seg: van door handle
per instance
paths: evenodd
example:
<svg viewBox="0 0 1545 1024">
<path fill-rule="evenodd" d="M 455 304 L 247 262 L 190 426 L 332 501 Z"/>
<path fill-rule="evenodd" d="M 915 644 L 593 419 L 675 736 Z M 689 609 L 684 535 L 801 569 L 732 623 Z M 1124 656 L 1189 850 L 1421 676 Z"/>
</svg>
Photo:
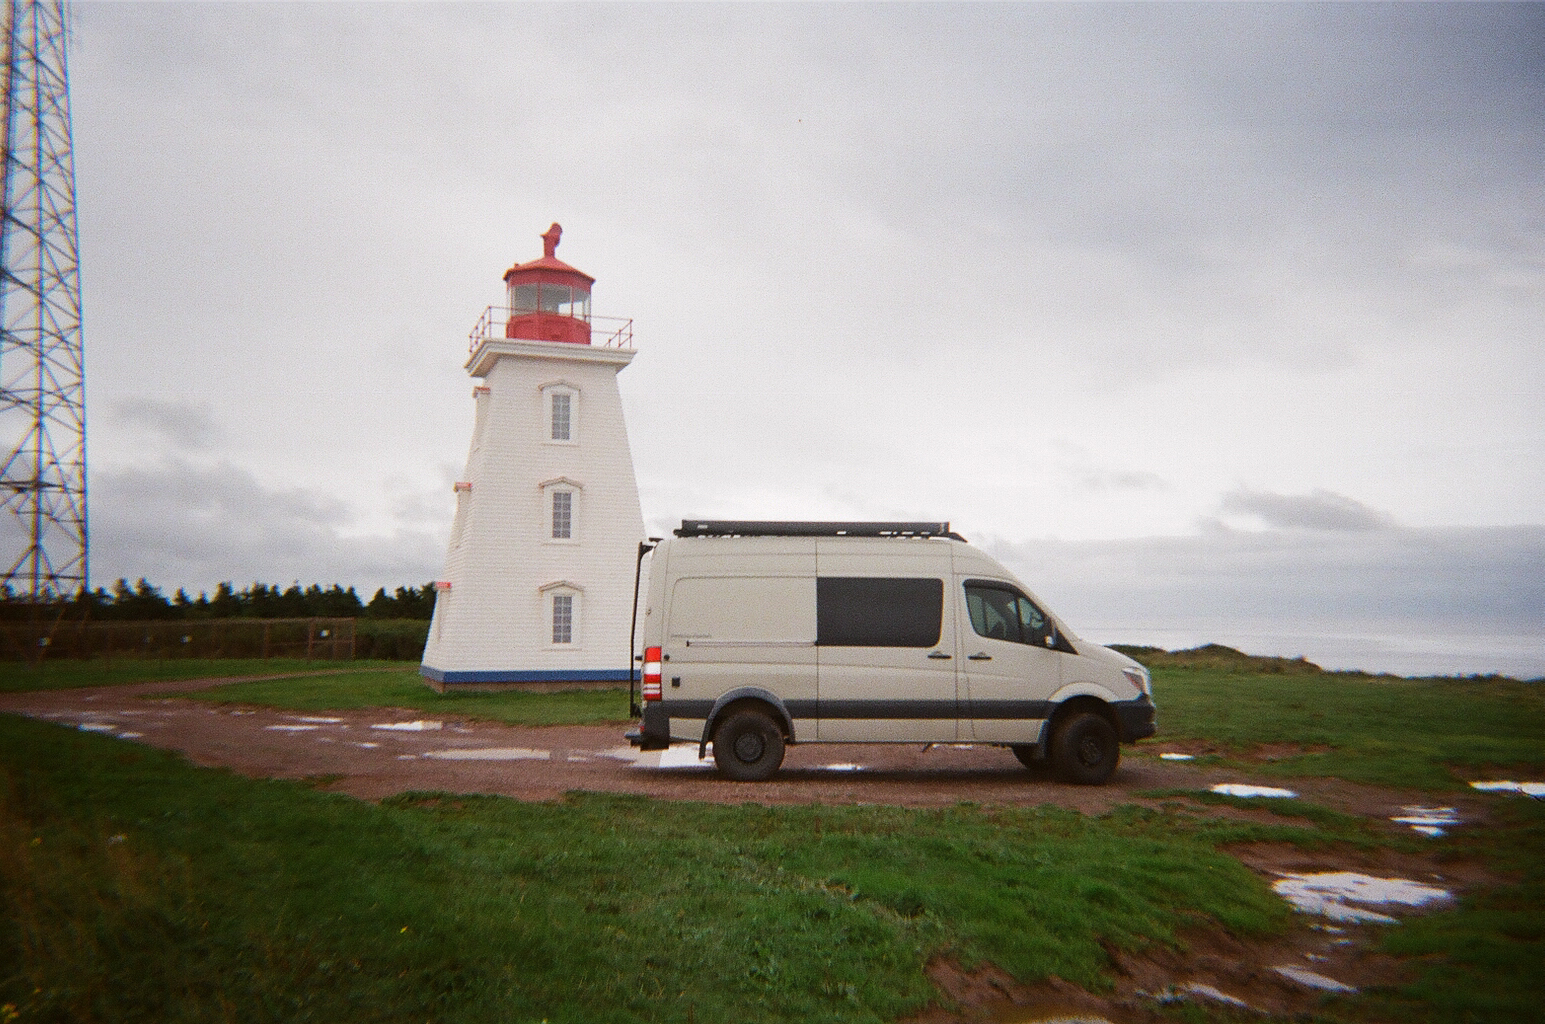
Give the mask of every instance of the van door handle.
<svg viewBox="0 0 1545 1024">
<path fill-rule="evenodd" d="M 977 660 L 979 661 L 992 660 L 992 656 L 983 652 L 978 652 L 978 653 L 968 656 L 968 660 Z"/>
<path fill-rule="evenodd" d="M 952 656 L 941 651 L 933 651 L 927 656 L 929 659 L 940 660 L 949 660 Z"/>
</svg>

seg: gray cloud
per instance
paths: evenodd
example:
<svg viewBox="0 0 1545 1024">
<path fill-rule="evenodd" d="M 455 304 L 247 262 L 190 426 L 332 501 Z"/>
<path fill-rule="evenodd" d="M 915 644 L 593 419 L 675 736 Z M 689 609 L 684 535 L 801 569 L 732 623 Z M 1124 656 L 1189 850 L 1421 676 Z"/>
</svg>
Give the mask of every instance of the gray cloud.
<svg viewBox="0 0 1545 1024">
<path fill-rule="evenodd" d="M 443 562 L 443 540 L 429 531 L 400 531 L 388 537 L 354 537 L 343 533 L 351 518 L 349 509 L 335 497 L 307 489 L 269 489 L 244 470 L 228 465 L 200 467 L 175 460 L 150 468 L 130 468 L 93 474 L 91 501 L 93 583 L 143 576 L 166 588 L 210 589 L 221 580 L 352 584 L 371 590 L 378 586 L 417 585 L 437 575 Z"/>
<path fill-rule="evenodd" d="M 199 452 L 214 448 L 226 439 L 226 432 L 215 420 L 209 406 L 139 397 L 125 397 L 112 402 L 111 410 L 114 420 L 135 433 L 155 439 L 171 452 Z"/>
<path fill-rule="evenodd" d="M 1395 628 L 1418 632 L 1489 631 L 1545 637 L 1545 526 L 1468 529 L 1386 529 L 1372 532 L 1298 531 L 1236 532 L 1197 536 L 1080 542 L 989 542 L 985 545 L 1086 634 L 1187 627 L 1200 622 L 1231 630 L 1266 628 L 1282 632 Z M 1545 665 L 1544 642 L 1536 660 Z"/>
<path fill-rule="evenodd" d="M 1289 495 L 1239 488 L 1223 496 L 1220 506 L 1222 513 L 1257 517 L 1270 528 L 1342 532 L 1363 532 L 1388 528 L 1394 525 L 1392 517 L 1354 499 L 1320 488 L 1307 495 Z"/>
<path fill-rule="evenodd" d="M 637 317 L 639 356 L 621 378 L 633 452 L 651 524 L 689 513 L 796 518 L 952 518 L 1013 537 L 1152 537 L 1217 514 L 1217 535 L 1065 548 L 1066 578 L 1106 608 L 1167 621 L 1183 607 L 1277 616 L 1317 573 L 1348 586 L 1347 607 L 1470 610 L 1508 603 L 1475 579 L 1527 580 L 1482 555 L 1490 540 L 1395 528 L 1393 522 L 1484 526 L 1537 521 L 1545 501 L 1539 324 L 1545 321 L 1545 135 L 1539 133 L 1545 5 L 474 5 L 78 4 L 71 70 L 92 401 L 115 415 L 92 416 L 98 572 L 192 582 L 244 575 L 398 582 L 438 571 L 442 464 L 460 465 L 470 431 L 464 335 L 512 262 L 536 255 L 536 234 L 555 218 L 567 227 L 563 257 L 598 277 L 596 312 Z M 242 466 L 121 468 L 165 453 Z M 360 539 L 349 512 L 369 508 L 382 537 Z M 216 413 L 150 400 L 152 395 L 196 395 Z M 1313 452 L 1338 452 L 1335 480 L 1317 476 Z M 1228 534 L 1222 521 L 1241 516 L 1268 532 Z M 1303 479 L 1327 481 L 1338 493 L 1295 494 Z M 1302 611 L 1341 607 L 1324 589 Z M 1377 510 L 1343 494 L 1379 495 Z"/>
<path fill-rule="evenodd" d="M 1160 491 L 1165 490 L 1168 486 L 1167 482 L 1161 477 L 1153 473 L 1137 471 L 1094 471 L 1085 473 L 1079 478 L 1082 488 L 1093 491 L 1115 490 Z"/>
</svg>

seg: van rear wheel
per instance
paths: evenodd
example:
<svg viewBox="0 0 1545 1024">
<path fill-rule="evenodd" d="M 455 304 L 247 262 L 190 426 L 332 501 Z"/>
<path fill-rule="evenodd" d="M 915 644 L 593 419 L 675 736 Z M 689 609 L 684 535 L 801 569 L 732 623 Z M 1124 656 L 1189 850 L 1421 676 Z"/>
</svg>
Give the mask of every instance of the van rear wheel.
<svg viewBox="0 0 1545 1024">
<path fill-rule="evenodd" d="M 1063 781 L 1085 785 L 1097 785 L 1105 783 L 1114 771 L 1119 760 L 1119 738 L 1109 721 L 1099 714 L 1088 711 L 1076 713 L 1060 724 L 1053 737 L 1051 747 L 1052 761 L 1058 775 Z"/>
<path fill-rule="evenodd" d="M 751 709 L 733 712 L 715 730 L 713 740 L 715 763 L 720 774 L 727 778 L 740 781 L 763 781 L 773 776 L 781 765 L 784 755 L 784 740 L 780 727 L 765 713 Z"/>
<path fill-rule="evenodd" d="M 1016 744 L 1011 747 L 1013 753 L 1023 766 L 1032 771 L 1038 771 L 1046 768 L 1046 760 L 1040 756 L 1039 746 L 1033 744 Z"/>
</svg>

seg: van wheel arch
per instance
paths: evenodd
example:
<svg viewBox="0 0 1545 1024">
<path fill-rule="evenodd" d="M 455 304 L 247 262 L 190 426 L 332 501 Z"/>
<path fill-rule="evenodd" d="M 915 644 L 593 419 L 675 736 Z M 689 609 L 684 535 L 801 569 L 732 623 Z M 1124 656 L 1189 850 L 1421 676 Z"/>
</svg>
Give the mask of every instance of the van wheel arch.
<svg viewBox="0 0 1545 1024">
<path fill-rule="evenodd" d="M 766 714 L 778 727 L 785 742 L 789 744 L 796 742 L 791 717 L 780 699 L 770 692 L 754 687 L 742 687 L 722 695 L 717 700 L 707 716 L 700 741 L 699 758 L 705 757 L 707 747 L 719 725 L 729 715 L 740 710 L 757 709 Z"/>
<path fill-rule="evenodd" d="M 1086 785 L 1099 785 L 1107 781 L 1119 762 L 1120 726 L 1113 709 L 1096 697 L 1082 696 L 1070 699 L 1058 707 L 1047 726 L 1047 754 L 1058 776 L 1067 782 Z"/>
</svg>

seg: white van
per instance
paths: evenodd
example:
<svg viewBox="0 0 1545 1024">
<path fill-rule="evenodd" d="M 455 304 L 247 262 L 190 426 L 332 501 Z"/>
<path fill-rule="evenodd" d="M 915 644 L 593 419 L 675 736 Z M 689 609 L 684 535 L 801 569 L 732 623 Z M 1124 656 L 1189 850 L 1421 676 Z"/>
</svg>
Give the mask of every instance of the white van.
<svg viewBox="0 0 1545 1024">
<path fill-rule="evenodd" d="M 766 780 L 779 769 L 786 745 L 797 742 L 984 744 L 1008 746 L 1027 767 L 1049 760 L 1061 779 L 1084 784 L 1102 784 L 1118 765 L 1119 745 L 1155 734 L 1155 714 L 1148 671 L 1130 658 L 1076 637 L 1005 568 L 951 531 L 948 523 L 847 523 L 688 521 L 654 547 L 642 619 L 642 705 L 633 703 L 641 726 L 626 737 L 644 750 L 663 749 L 673 742 L 696 741 L 702 758 L 710 741 L 719 773 L 738 780 Z"/>
</svg>

